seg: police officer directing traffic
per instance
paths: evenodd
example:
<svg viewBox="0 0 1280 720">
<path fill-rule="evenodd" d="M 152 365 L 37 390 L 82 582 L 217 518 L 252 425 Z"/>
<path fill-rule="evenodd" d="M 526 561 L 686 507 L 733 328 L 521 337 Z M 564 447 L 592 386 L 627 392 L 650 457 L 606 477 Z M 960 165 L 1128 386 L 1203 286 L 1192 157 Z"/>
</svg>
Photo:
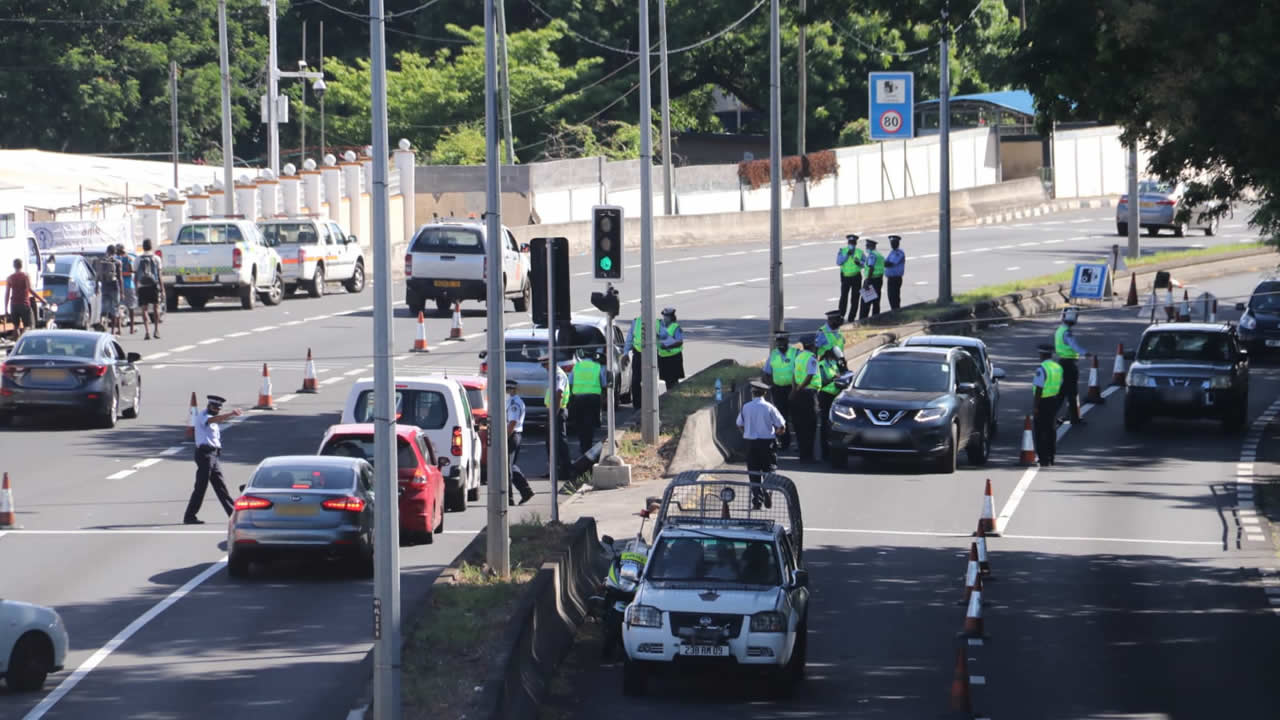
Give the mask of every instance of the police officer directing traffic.
<svg viewBox="0 0 1280 720">
<path fill-rule="evenodd" d="M 521 505 L 529 501 L 534 495 L 523 472 L 518 467 L 517 460 L 522 441 L 526 407 L 524 401 L 517 393 L 518 381 L 509 378 L 504 386 L 508 397 L 506 407 L 509 460 L 509 482 L 508 495 L 509 505 L 515 504 L 511 491 L 513 486 L 519 492 Z"/>
<path fill-rule="evenodd" d="M 544 394 L 544 400 L 548 413 L 548 429 L 551 423 L 551 413 L 558 413 L 558 432 L 555 438 L 559 479 L 563 481 L 569 479 L 571 468 L 567 438 L 567 410 L 571 396 L 567 375 L 557 364 L 555 368 L 555 381 L 554 388 L 548 387 Z M 544 350 L 539 359 L 545 368 L 551 361 L 551 355 Z"/>
<path fill-rule="evenodd" d="M 771 403 L 781 411 L 785 417 L 789 415 L 791 390 L 794 383 L 794 364 L 798 350 L 790 345 L 790 337 L 785 333 L 779 333 L 775 338 L 775 346 L 768 356 L 764 369 L 764 375 L 770 387 Z M 789 425 L 780 437 L 780 448 L 784 450 L 789 448 L 791 439 Z"/>
<path fill-rule="evenodd" d="M 791 416 L 794 424 L 799 459 L 803 462 L 812 462 L 813 454 L 817 417 L 817 407 L 816 392 L 820 382 L 818 362 L 814 352 L 815 344 L 813 340 L 806 340 L 803 345 L 804 349 L 796 355 L 794 367 L 794 385 L 791 395 Z"/>
<path fill-rule="evenodd" d="M 631 329 L 631 359 L 632 375 L 630 393 L 630 397 L 633 408 L 638 411 L 642 409 L 643 395 L 642 390 L 644 338 L 643 327 L 643 321 L 642 317 L 636 317 L 633 321 Z"/>
<path fill-rule="evenodd" d="M 901 239 L 900 235 L 888 235 L 891 249 L 885 260 L 884 276 L 887 280 L 887 294 L 890 310 L 895 311 L 899 309 L 901 304 L 901 289 L 905 272 L 905 253 L 900 247 Z"/>
<path fill-rule="evenodd" d="M 753 380 L 750 384 L 753 399 L 742 406 L 736 424 L 742 432 L 747 445 L 747 467 L 751 483 L 762 483 L 762 475 L 776 469 L 775 438 L 786 431 L 786 423 L 780 411 L 765 398 L 770 387 L 760 380 Z M 752 508 L 759 509 L 762 505 L 771 506 L 768 494 L 752 488 Z"/>
<path fill-rule="evenodd" d="M 1072 331 L 1078 320 L 1078 309 L 1069 306 L 1063 310 L 1060 324 L 1054 334 L 1054 350 L 1063 369 L 1063 390 L 1068 408 L 1068 418 L 1072 425 L 1083 425 L 1086 423 L 1080 418 L 1078 394 L 1079 375 L 1078 358 L 1092 355 L 1077 342 Z"/>
<path fill-rule="evenodd" d="M 1041 466 L 1053 466 L 1055 461 L 1057 428 L 1056 417 L 1062 401 L 1064 370 L 1063 366 L 1053 360 L 1054 347 L 1050 345 L 1042 345 L 1038 347 L 1041 364 L 1037 367 L 1033 380 L 1034 394 L 1033 417 L 1034 430 L 1033 437 L 1035 449 Z"/>
<path fill-rule="evenodd" d="M 579 357 L 572 370 L 570 384 L 569 416 L 577 431 L 580 454 L 585 455 L 594 443 L 594 433 L 600 423 L 602 393 L 609 385 L 608 373 L 604 366 L 599 362 L 597 354 L 583 350 L 579 352 Z"/>
<path fill-rule="evenodd" d="M 844 317 L 846 309 L 848 309 L 848 321 L 853 322 L 858 318 L 862 274 L 863 250 L 857 247 L 859 236 L 855 234 L 846 235 L 847 246 L 840 249 L 837 254 L 836 263 L 840 271 L 840 286 L 839 309 L 840 317 Z"/>
<path fill-rule="evenodd" d="M 657 334 L 658 374 L 668 391 L 673 390 L 685 376 L 682 353 L 684 338 L 673 307 L 667 307 L 662 310 L 662 318 L 658 321 Z"/>
<path fill-rule="evenodd" d="M 237 408 L 225 413 L 220 412 L 226 398 L 215 395 L 208 395 L 206 408 L 195 412 L 193 423 L 196 448 L 194 458 L 197 468 L 195 483 L 184 517 L 184 524 L 204 524 L 196 517 L 203 503 L 207 488 L 211 483 L 218 499 L 229 517 L 233 512 L 234 503 L 226 487 L 219 460 L 221 451 L 220 424 L 232 418 L 241 416 L 243 412 Z"/>
<path fill-rule="evenodd" d="M 862 301 L 859 319 L 865 319 L 879 314 L 883 289 L 883 278 L 885 271 L 885 257 L 877 251 L 877 241 L 873 239 L 866 239 L 867 249 L 863 259 L 864 277 L 863 290 L 869 289 L 873 290 L 875 297 L 869 301 L 864 297 Z"/>
</svg>

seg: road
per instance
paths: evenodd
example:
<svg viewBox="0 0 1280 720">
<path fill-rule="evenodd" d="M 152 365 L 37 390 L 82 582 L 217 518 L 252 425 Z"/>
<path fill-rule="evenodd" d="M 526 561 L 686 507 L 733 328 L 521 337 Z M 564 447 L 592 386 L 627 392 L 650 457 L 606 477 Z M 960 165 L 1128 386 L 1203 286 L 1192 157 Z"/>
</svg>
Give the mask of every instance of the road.
<svg viewBox="0 0 1280 720">
<path fill-rule="evenodd" d="M 1280 669 L 1280 622 L 1262 578 L 1273 578 L 1278 561 L 1264 519 L 1259 527 L 1249 492 L 1241 499 L 1236 482 L 1275 475 L 1275 452 L 1252 462 L 1262 431 L 1280 406 L 1280 361 L 1257 358 L 1251 368 L 1250 432 L 1230 435 L 1215 423 L 1160 420 L 1138 435 L 1123 431 L 1122 392 L 1088 411 L 1082 427 L 1063 426 L 1055 468 L 1030 470 L 1017 465 L 1022 417 L 1028 410 L 1035 345 L 1050 337 L 1054 322 L 1043 318 L 987 333 L 995 364 L 1006 369 L 1000 434 L 987 467 L 962 466 L 954 476 L 918 473 L 914 467 L 853 462 L 846 473 L 784 455 L 780 468 L 800 487 L 812 591 L 808 681 L 793 700 L 781 704 L 755 694 L 748 684 L 697 674 L 651 683 L 648 698 L 621 703 L 621 667 L 586 663 L 559 705 L 565 717 L 590 718 L 606 705 L 619 720 L 659 717 L 680 718 L 914 718 L 941 717 L 947 712 L 957 634 L 963 624 L 963 572 L 986 478 L 992 480 L 1002 536 L 989 541 L 994 580 L 986 586 L 983 704 L 973 709 L 994 718 L 1117 718 L 1166 719 L 1274 716 L 1280 695 L 1273 678 Z M 1131 310 L 1086 315 L 1077 332 L 1083 343 L 1110 361 L 1117 342 L 1132 348 L 1145 324 Z M 1248 293 L 1261 276 L 1245 274 L 1198 285 L 1225 298 Z"/>
<path fill-rule="evenodd" d="M 4 596 L 57 607 L 68 623 L 72 645 L 67 672 L 54 676 L 44 694 L 18 696 L 0 688 L 0 717 L 27 718 L 39 702 L 43 717 L 278 718 L 283 707 L 296 717 L 334 717 L 350 705 L 365 674 L 358 664 L 370 647 L 370 584 L 337 579 L 310 568 L 284 568 L 281 574 L 232 583 L 220 569 L 225 535 L 212 496 L 207 500 L 200 529 L 180 525 L 194 469 L 181 434 L 191 393 L 220 393 L 242 408 L 254 405 L 264 362 L 270 364 L 277 411 L 252 413 L 226 430 L 224 464 L 233 491 L 266 455 L 315 452 L 324 429 L 336 420 L 350 383 L 370 374 L 370 296 L 337 293 L 320 299 L 298 298 L 247 313 L 228 303 L 213 303 L 207 311 L 170 314 L 161 339 L 144 342 L 125 333 L 121 345 L 144 355 L 143 415 L 108 431 L 24 423 L 0 431 L 0 469 L 11 474 L 21 531 L 0 531 L 0 567 L 5 569 Z M 691 372 L 723 357 L 762 360 L 767 332 L 767 249 L 761 244 L 659 250 L 659 303 L 676 305 L 689 338 L 686 365 Z M 1018 225 L 956 229 L 956 290 L 1053 271 L 1079 257 L 1095 257 L 1110 246 L 1111 210 L 1059 213 Z M 483 306 L 469 304 L 464 311 L 464 342 L 447 344 L 449 318 L 427 319 L 430 354 L 409 354 L 416 322 L 399 303 L 395 327 L 397 372 L 475 372 L 484 334 Z M 794 328 L 816 328 L 836 292 L 835 241 L 817 238 L 790 240 L 785 252 L 788 314 Z M 446 533 L 432 545 L 401 549 L 405 606 L 421 598 L 433 577 L 484 524 L 484 496 L 464 513 L 448 516 Z M 907 233 L 907 302 L 931 296 L 935 260 L 918 251 L 935 249 L 935 234 Z M 1216 238 L 1143 238 L 1148 248 L 1245 241 L 1250 235 L 1235 220 Z M 322 388 L 317 395 L 296 395 L 307 348 L 315 353 Z M 817 527 L 859 527 L 877 516 L 861 505 L 837 518 L 810 521 Z M 637 269 L 629 266 L 623 292 L 625 320 L 637 311 Z M 547 482 L 533 482 L 540 495 L 521 512 L 549 516 Z M 587 257 L 575 256 L 575 298 L 586 298 Z M 88 660 L 93 665 L 66 693 L 52 689 Z M 522 460 L 534 474 L 541 463 L 534 447 Z M 528 323 L 528 317 L 507 310 L 508 324 Z"/>
</svg>

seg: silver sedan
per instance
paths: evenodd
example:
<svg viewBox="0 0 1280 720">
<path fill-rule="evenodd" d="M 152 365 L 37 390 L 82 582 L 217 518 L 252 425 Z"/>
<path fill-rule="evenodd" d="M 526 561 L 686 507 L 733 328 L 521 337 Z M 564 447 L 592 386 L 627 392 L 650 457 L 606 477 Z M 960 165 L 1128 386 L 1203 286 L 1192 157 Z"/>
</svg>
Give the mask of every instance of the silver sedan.
<svg viewBox="0 0 1280 720">
<path fill-rule="evenodd" d="M 1141 180 L 1139 184 L 1139 225 L 1153 237 L 1163 229 L 1172 230 L 1175 236 L 1182 237 L 1190 230 L 1201 230 L 1207 236 L 1215 235 L 1220 219 L 1201 215 L 1213 209 L 1213 205 L 1203 205 L 1187 208 L 1183 198 L 1187 188 L 1181 183 L 1173 184 L 1158 180 Z M 1118 235 L 1127 237 L 1129 216 L 1128 197 L 1127 193 L 1118 201 L 1116 213 L 1116 226 Z"/>
</svg>

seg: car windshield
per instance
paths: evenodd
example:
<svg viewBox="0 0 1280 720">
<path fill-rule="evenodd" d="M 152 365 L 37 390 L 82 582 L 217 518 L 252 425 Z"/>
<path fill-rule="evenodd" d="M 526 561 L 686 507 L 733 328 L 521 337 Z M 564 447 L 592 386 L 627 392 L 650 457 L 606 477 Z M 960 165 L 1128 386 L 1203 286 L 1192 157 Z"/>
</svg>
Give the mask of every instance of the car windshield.
<svg viewBox="0 0 1280 720">
<path fill-rule="evenodd" d="M 309 223 L 270 223 L 268 224 L 259 224 L 258 228 L 267 244 L 273 246 L 290 243 L 303 244 L 317 244 L 318 238 L 314 226 Z"/>
<path fill-rule="evenodd" d="M 547 350 L 547 344 L 545 340 L 514 340 L 508 339 L 505 344 L 506 360 L 508 365 L 516 363 L 539 363 L 539 356 Z M 557 351 L 557 362 L 569 362 L 573 356 L 573 350 L 560 347 Z"/>
<path fill-rule="evenodd" d="M 70 336 L 26 334 L 22 337 L 12 352 L 14 356 L 32 355 L 43 356 L 59 356 L 83 358 L 95 358 L 96 338 L 74 337 Z"/>
<path fill-rule="evenodd" d="M 435 430 L 443 428 L 449 419 L 449 410 L 444 394 L 438 391 L 413 389 L 396 389 L 396 418 L 397 422 L 416 426 L 425 430 Z M 374 412 L 374 393 L 372 389 L 361 392 L 357 399 L 354 414 L 356 423 L 366 423 L 373 422 Z"/>
<path fill-rule="evenodd" d="M 781 579 L 775 546 L 772 542 L 753 540 L 733 540 L 725 538 L 697 538 L 679 537 L 661 539 L 647 563 L 646 578 L 658 581 L 718 581 L 730 583 L 765 585 L 778 584 Z"/>
<path fill-rule="evenodd" d="M 878 390 L 924 392 L 947 392 L 951 386 L 950 366 L 945 357 L 940 356 L 938 361 L 920 360 L 907 360 L 899 356 L 883 356 L 867 362 L 859 373 L 854 383 L 855 388 L 863 390 Z"/>
<path fill-rule="evenodd" d="M 374 436 L 370 435 L 342 435 L 331 438 L 320 451 L 320 455 L 348 457 L 363 459 L 374 465 L 375 454 L 374 447 Z M 397 447 L 397 469 L 416 469 L 418 465 L 417 458 L 408 442 L 403 438 L 398 438 Z"/>
<path fill-rule="evenodd" d="M 1142 194 L 1170 194 L 1174 189 L 1173 185 L 1167 182 L 1154 180 L 1146 180 L 1139 183 L 1139 192 Z"/>
<path fill-rule="evenodd" d="M 429 227 L 421 230 L 414 240 L 412 252 L 428 252 L 452 254 L 484 254 L 485 250 L 483 244 L 481 234 L 477 229 L 458 227 Z"/>
<path fill-rule="evenodd" d="M 1270 312 L 1280 312 L 1280 284 L 1265 284 L 1256 288 L 1249 302 L 1249 307 L 1255 311 Z"/>
<path fill-rule="evenodd" d="M 182 227 L 175 242 L 180 245 L 219 244 L 240 242 L 244 239 L 239 228 L 234 225 L 187 225 Z"/>
<path fill-rule="evenodd" d="M 1231 360 L 1231 350 L 1229 338 L 1226 334 L 1213 332 L 1164 331 L 1147 334 L 1142 340 L 1137 359 L 1145 361 L 1167 361 L 1171 360 L 1221 362 Z"/>
<path fill-rule="evenodd" d="M 355 473 L 349 468 L 328 468 L 318 469 L 314 467 L 273 465 L 259 468 L 250 482 L 251 487 L 257 489 L 315 489 L 348 490 L 355 489 Z"/>
</svg>

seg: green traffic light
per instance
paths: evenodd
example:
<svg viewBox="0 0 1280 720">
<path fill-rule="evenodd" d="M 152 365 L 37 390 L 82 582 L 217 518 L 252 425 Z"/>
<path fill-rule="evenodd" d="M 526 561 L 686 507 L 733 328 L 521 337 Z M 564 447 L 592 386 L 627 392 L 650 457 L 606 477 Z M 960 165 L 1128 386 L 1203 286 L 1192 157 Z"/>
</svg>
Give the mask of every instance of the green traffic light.
<svg viewBox="0 0 1280 720">
<path fill-rule="evenodd" d="M 612 262 L 610 258 L 606 256 L 601 258 L 599 263 L 601 270 L 607 271 L 611 270 L 612 266 Z"/>
</svg>

